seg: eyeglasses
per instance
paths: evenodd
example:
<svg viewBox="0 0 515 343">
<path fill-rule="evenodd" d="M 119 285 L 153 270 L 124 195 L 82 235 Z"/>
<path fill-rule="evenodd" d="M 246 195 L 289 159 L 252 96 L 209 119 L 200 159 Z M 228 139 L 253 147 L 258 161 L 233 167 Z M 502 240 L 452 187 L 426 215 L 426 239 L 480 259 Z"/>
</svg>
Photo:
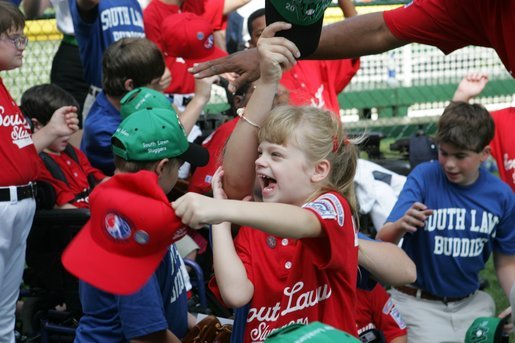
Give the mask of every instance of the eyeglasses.
<svg viewBox="0 0 515 343">
<path fill-rule="evenodd" d="M 13 43 L 13 44 L 16 48 L 17 49 L 23 49 L 27 46 L 28 42 L 28 37 L 27 37 L 23 35 L 12 38 L 7 35 L 5 35 L 5 38 Z"/>
</svg>

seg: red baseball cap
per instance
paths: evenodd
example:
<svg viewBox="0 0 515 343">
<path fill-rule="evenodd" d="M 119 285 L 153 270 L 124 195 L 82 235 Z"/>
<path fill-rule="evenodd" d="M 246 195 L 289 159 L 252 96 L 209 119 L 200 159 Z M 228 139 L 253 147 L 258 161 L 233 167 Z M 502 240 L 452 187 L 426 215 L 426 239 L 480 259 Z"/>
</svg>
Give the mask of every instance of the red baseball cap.
<svg viewBox="0 0 515 343">
<path fill-rule="evenodd" d="M 115 294 L 126 295 L 136 292 L 147 282 L 156 269 L 170 245 L 186 234 L 186 228 L 175 214 L 165 194 L 158 184 L 157 175 L 149 171 L 142 171 L 135 173 L 117 174 L 105 182 L 97 186 L 90 196 L 90 219 L 67 247 L 62 256 L 62 263 L 71 274 L 104 291 Z"/>
<path fill-rule="evenodd" d="M 170 15 L 166 17 L 161 26 L 164 53 L 174 57 L 180 57 L 184 59 L 188 65 L 199 63 L 226 56 L 228 54 L 214 45 L 213 27 L 207 20 L 193 13 L 184 12 Z"/>
</svg>

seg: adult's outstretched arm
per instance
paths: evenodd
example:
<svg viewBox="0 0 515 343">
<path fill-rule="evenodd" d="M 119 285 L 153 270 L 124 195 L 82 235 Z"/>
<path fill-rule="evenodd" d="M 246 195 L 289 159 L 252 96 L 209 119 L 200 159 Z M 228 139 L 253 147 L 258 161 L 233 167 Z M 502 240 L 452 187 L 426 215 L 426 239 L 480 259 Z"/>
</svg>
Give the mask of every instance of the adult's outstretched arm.
<svg viewBox="0 0 515 343">
<path fill-rule="evenodd" d="M 375 12 L 367 14 L 355 16 L 351 18 L 325 26 L 322 31 L 318 48 L 311 56 L 307 56 L 306 59 L 334 59 L 351 58 L 380 53 L 402 46 L 410 42 L 408 42 L 397 39 L 388 28 L 384 20 L 383 12 Z"/>
<path fill-rule="evenodd" d="M 350 58 L 379 53 L 402 46 L 408 43 L 397 39 L 387 27 L 383 17 L 383 11 L 357 16 L 323 27 L 319 46 L 312 56 L 300 56 L 304 59 L 335 59 Z M 232 81 L 229 90 L 234 91 L 245 83 L 255 81 L 259 76 L 259 63 L 257 50 L 253 48 L 235 53 L 225 57 L 199 64 L 190 69 L 196 78 L 200 78 L 230 72 L 236 72 L 240 76 Z"/>
</svg>

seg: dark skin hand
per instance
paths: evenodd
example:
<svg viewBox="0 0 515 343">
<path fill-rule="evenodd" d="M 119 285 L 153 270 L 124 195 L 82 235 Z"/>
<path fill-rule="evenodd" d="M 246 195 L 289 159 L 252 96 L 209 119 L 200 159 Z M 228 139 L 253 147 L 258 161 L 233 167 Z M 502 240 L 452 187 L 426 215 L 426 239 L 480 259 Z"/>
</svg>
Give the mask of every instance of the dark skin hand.
<svg viewBox="0 0 515 343">
<path fill-rule="evenodd" d="M 240 51 L 221 58 L 198 64 L 188 70 L 191 73 L 193 73 L 195 78 L 203 78 L 228 72 L 234 72 L 239 75 L 236 79 L 230 82 L 229 87 L 229 91 L 234 92 L 245 83 L 254 81 L 258 79 L 260 75 L 258 54 L 256 48 L 251 48 L 249 49 Z"/>
<path fill-rule="evenodd" d="M 381 11 L 350 18 L 324 27 L 322 31 L 318 48 L 312 56 L 300 56 L 304 59 L 330 59 L 353 58 L 366 55 L 380 53 L 410 43 L 396 39 L 386 26 Z M 256 80 L 259 76 L 259 61 L 256 49 L 248 49 L 222 58 L 202 63 L 190 68 L 190 72 L 194 74 L 195 78 L 202 78 L 228 72 L 236 72 L 240 76 L 231 82 L 229 90 L 233 92 L 243 84 Z"/>
</svg>

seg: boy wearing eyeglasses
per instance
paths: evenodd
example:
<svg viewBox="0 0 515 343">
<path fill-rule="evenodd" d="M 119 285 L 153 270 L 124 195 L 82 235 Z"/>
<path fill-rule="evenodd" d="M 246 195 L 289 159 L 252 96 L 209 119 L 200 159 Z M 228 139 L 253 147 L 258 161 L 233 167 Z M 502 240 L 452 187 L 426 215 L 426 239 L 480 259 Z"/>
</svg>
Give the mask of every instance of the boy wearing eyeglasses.
<svg viewBox="0 0 515 343">
<path fill-rule="evenodd" d="M 38 152 L 45 148 L 53 141 L 62 136 L 70 135 L 78 129 L 77 109 L 72 106 L 66 106 L 55 111 L 47 126 L 36 134 L 32 135 L 29 123 L 13 99 L 0 78 L 0 159 L 2 166 L 0 177 L 0 216 L 1 220 L 0 237 L 0 342 L 14 342 L 15 308 L 23 273 L 26 244 L 26 239 L 31 227 L 35 210 L 35 186 L 33 182 L 39 176 L 38 159 Z M 8 2 L 0 2 L 0 71 L 15 69 L 21 67 L 27 39 L 23 34 L 25 22 L 23 15 L 18 8 Z"/>
</svg>

